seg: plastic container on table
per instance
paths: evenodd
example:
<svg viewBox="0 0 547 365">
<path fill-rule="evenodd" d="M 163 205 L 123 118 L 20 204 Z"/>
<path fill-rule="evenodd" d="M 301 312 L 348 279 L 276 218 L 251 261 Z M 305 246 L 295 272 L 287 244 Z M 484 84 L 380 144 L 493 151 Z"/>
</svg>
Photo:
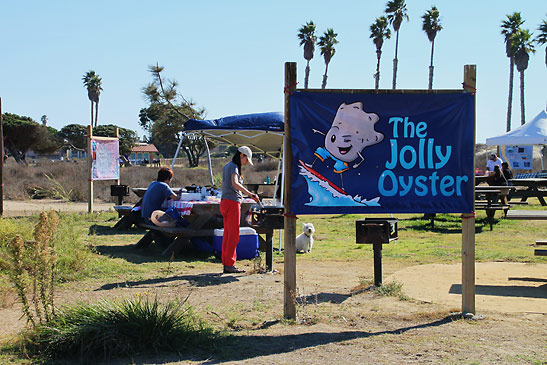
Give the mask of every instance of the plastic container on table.
<svg viewBox="0 0 547 365">
<path fill-rule="evenodd" d="M 201 193 L 181 193 L 180 200 L 186 201 L 195 200 L 200 200 L 201 198 Z"/>
</svg>

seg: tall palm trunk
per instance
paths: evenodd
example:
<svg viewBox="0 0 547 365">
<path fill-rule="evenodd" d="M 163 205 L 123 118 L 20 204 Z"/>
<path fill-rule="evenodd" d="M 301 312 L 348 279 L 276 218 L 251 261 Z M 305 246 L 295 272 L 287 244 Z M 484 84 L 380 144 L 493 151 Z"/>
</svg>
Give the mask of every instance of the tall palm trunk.
<svg viewBox="0 0 547 365">
<path fill-rule="evenodd" d="M 433 64 L 434 46 L 434 39 L 431 43 L 431 54 L 429 70 L 429 80 L 428 89 L 431 90 L 433 85 L 433 76 L 434 68 Z"/>
<path fill-rule="evenodd" d="M 399 30 L 397 30 L 396 35 L 396 42 L 395 53 L 395 57 L 393 60 L 393 81 L 392 88 L 395 89 L 396 89 L 396 83 L 397 71 L 398 57 L 397 59 L 398 46 Z"/>
<path fill-rule="evenodd" d="M 509 86 L 508 104 L 507 111 L 507 121 L 506 130 L 507 132 L 511 131 L 511 116 L 512 112 L 513 92 L 514 68 L 515 65 L 513 57 L 509 57 L 510 59 L 510 65 Z"/>
<path fill-rule="evenodd" d="M 328 63 L 326 63 L 325 74 L 323 75 L 322 88 L 323 89 L 327 88 L 326 87 L 327 81 Z"/>
<path fill-rule="evenodd" d="M 525 111 L 524 92 L 524 69 L 521 73 L 520 71 L 520 89 L 521 113 L 521 125 L 525 124 Z"/>
<path fill-rule="evenodd" d="M 310 68 L 309 64 L 310 62 L 311 61 L 307 60 L 307 65 L 305 71 L 305 78 L 304 85 L 305 89 L 308 89 L 309 76 L 310 72 Z"/>
<path fill-rule="evenodd" d="M 98 107 L 99 103 L 97 100 L 95 103 L 95 127 L 97 127 L 98 123 Z"/>
<path fill-rule="evenodd" d="M 382 51 L 380 50 L 378 50 L 376 51 L 377 55 L 377 63 L 375 79 L 375 89 L 378 90 L 379 88 L 380 70 L 380 62 Z"/>
<path fill-rule="evenodd" d="M 91 117 L 90 126 L 93 126 L 94 116 L 94 108 L 93 110 L 94 105 L 92 104 L 94 104 L 92 100 L 90 100 L 91 104 Z"/>
</svg>

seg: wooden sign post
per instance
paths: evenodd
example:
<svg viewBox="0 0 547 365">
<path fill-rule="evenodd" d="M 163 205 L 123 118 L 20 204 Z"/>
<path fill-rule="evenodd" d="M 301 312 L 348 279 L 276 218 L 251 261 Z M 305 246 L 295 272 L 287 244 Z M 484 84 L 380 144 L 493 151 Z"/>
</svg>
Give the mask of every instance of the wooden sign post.
<svg viewBox="0 0 547 365">
<path fill-rule="evenodd" d="M 0 216 L 4 215 L 3 214 L 3 186 L 4 188 L 3 179 L 4 157 L 4 149 L 3 128 L 3 123 L 2 104 L 1 97 L 0 100 L 0 146 L 1 156 L 2 160 L 0 164 Z"/>
<path fill-rule="evenodd" d="M 88 213 L 92 213 L 93 211 L 93 188 L 92 167 L 93 160 L 92 151 L 92 127 L 90 124 L 88 127 L 88 184 Z"/>
<path fill-rule="evenodd" d="M 284 208 L 285 215 L 284 222 L 284 317 L 290 319 L 296 319 L 296 217 L 292 217 L 290 210 L 290 206 L 291 196 L 290 192 L 292 169 L 292 151 L 291 140 L 290 117 L 290 105 L 289 101 L 290 93 L 296 89 L 296 62 L 287 62 L 285 65 L 285 101 L 284 114 L 285 118 L 284 135 L 284 144 L 285 148 L 284 155 L 285 160 L 284 165 L 284 186 L 286 187 L 284 191 Z"/>
<path fill-rule="evenodd" d="M 471 313 L 475 314 L 475 238 L 475 212 L 462 214 L 462 314 Z M 466 92 L 476 93 L 476 65 L 464 65 L 464 78 L 463 87 Z M 473 202 L 475 195 L 473 190 Z M 474 187 L 474 180 L 472 182 Z"/>
</svg>

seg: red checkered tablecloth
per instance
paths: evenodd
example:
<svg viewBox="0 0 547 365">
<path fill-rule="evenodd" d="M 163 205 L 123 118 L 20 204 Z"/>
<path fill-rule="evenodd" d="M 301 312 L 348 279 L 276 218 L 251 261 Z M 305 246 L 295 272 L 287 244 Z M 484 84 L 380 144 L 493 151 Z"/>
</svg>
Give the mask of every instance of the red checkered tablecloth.
<svg viewBox="0 0 547 365">
<path fill-rule="evenodd" d="M 216 200 L 192 201 L 170 200 L 165 200 L 162 205 L 162 209 L 166 209 L 174 206 L 181 215 L 190 215 L 194 205 L 207 204 L 220 204 L 220 200 L 218 199 Z M 253 199 L 245 198 L 244 197 L 243 202 L 246 203 L 254 203 Z"/>
<path fill-rule="evenodd" d="M 169 200 L 165 200 L 163 204 L 162 205 L 162 209 L 166 209 L 171 207 L 175 207 L 180 214 L 183 215 L 190 215 L 193 205 L 197 202 L 189 201 Z"/>
</svg>

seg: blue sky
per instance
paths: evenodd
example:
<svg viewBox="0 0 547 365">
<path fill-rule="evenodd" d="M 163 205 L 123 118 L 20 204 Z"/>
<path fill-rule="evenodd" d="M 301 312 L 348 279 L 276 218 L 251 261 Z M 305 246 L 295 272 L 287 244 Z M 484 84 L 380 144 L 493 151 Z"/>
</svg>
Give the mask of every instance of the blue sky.
<svg viewBox="0 0 547 365">
<path fill-rule="evenodd" d="M 267 111 L 283 111 L 283 73 L 285 61 L 297 62 L 299 86 L 303 86 L 305 62 L 296 34 L 300 26 L 311 19 L 317 24 L 318 36 L 331 27 L 338 33 L 339 44 L 329 67 L 327 88 L 373 89 L 376 63 L 375 47 L 369 37 L 369 27 L 376 17 L 383 15 L 386 1 L 257 1 L 102 1 L 3 1 L 0 5 L 1 22 L 0 93 L 3 111 L 29 116 L 39 122 L 42 115 L 48 115 L 49 125 L 58 129 L 71 123 L 89 124 L 90 104 L 81 80 L 86 71 L 93 69 L 102 77 L 103 87 L 99 107 L 99 124 L 116 124 L 136 131 L 141 136 L 145 133 L 138 126 L 138 111 L 147 105 L 140 89 L 152 80 L 147 67 L 157 62 L 165 68 L 165 77 L 179 81 L 179 91 L 207 110 L 207 118 Z M 509 65 L 499 27 L 506 14 L 519 10 L 526 21 L 524 26 L 534 32 L 542 20 L 547 19 L 547 7 L 544 0 L 452 1 L 435 1 L 407 0 L 410 19 L 401 26 L 398 56 L 399 60 L 398 89 L 427 89 L 430 43 L 421 28 L 421 15 L 434 4 L 439 8 L 444 29 L 436 37 L 434 89 L 460 89 L 465 64 L 477 64 L 477 143 L 505 132 Z M 526 73 L 526 121 L 531 119 L 547 105 L 545 51 L 543 45 L 531 59 Z M 383 46 L 380 88 L 391 88 L 395 37 Z M 310 88 L 320 88 L 325 65 L 318 49 L 311 63 Z M 520 125 L 519 77 L 516 72 L 512 123 L 513 129 Z"/>
</svg>

